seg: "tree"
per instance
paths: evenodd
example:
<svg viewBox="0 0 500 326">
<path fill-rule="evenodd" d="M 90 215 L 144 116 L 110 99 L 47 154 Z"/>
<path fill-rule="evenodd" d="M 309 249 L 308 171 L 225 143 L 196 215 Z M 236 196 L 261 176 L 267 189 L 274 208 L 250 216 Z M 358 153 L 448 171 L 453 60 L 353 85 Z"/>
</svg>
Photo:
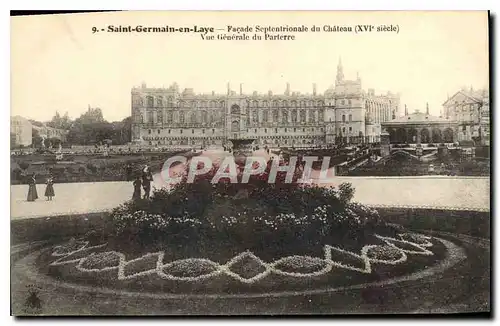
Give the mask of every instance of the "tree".
<svg viewBox="0 0 500 326">
<path fill-rule="evenodd" d="M 67 112 L 65 113 L 63 117 L 62 118 L 57 110 L 54 116 L 51 121 L 47 122 L 46 125 L 53 128 L 60 129 L 68 130 L 71 127 L 72 123 L 71 119 L 69 117 Z"/>
<path fill-rule="evenodd" d="M 39 131 L 38 130 L 33 128 L 32 131 L 32 146 L 35 148 L 40 148 L 42 145 L 43 138 L 39 135 Z"/>
<path fill-rule="evenodd" d="M 112 139 L 113 133 L 113 126 L 103 118 L 102 112 L 99 108 L 95 109 L 88 108 L 90 109 L 83 114 L 72 123 L 67 136 L 68 142 L 75 144 L 89 145 L 101 143 L 104 139 Z"/>
</svg>

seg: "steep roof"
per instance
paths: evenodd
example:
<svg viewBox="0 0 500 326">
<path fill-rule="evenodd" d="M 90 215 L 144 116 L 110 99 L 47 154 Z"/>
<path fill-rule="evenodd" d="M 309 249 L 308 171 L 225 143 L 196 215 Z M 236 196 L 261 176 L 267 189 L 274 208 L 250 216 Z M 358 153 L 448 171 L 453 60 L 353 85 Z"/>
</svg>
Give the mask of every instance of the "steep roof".
<svg viewBox="0 0 500 326">
<path fill-rule="evenodd" d="M 467 90 L 463 89 L 457 92 L 443 103 L 443 105 L 445 105 L 452 100 L 458 95 L 462 95 L 468 98 L 473 101 L 480 103 L 482 103 L 484 99 L 489 97 L 489 93 L 486 89 L 474 90 Z"/>
</svg>

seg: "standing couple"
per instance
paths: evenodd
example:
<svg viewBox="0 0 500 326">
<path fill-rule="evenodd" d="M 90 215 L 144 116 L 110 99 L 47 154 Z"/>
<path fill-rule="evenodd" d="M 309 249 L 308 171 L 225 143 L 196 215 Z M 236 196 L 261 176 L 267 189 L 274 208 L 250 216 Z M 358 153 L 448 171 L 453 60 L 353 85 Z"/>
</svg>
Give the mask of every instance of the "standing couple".
<svg viewBox="0 0 500 326">
<path fill-rule="evenodd" d="M 151 172 L 149 166 L 146 165 L 142 172 L 140 176 L 137 176 L 133 183 L 134 187 L 134 191 L 132 199 L 136 200 L 141 198 L 141 185 L 144 190 L 145 194 L 144 195 L 144 199 L 149 199 L 150 195 L 151 185 L 152 180 L 153 182 L 153 177 Z"/>
<path fill-rule="evenodd" d="M 27 201 L 32 202 L 38 199 L 38 195 L 36 185 L 36 174 L 34 173 L 28 178 L 28 182 L 29 188 L 28 190 Z M 47 187 L 46 185 L 45 196 L 47 197 L 47 201 L 51 201 L 54 196 L 55 196 L 54 189 L 53 184 L 54 186 L 54 180 L 52 175 L 49 175 L 49 176 L 46 181 Z"/>
</svg>

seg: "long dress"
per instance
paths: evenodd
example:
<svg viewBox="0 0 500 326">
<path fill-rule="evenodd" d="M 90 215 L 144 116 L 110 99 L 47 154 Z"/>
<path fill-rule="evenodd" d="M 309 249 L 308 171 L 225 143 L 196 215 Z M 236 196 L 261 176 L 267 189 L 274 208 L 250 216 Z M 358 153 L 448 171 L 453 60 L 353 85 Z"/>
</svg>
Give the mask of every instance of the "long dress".
<svg viewBox="0 0 500 326">
<path fill-rule="evenodd" d="M 151 187 L 151 181 L 153 180 L 152 175 L 150 171 L 146 171 L 148 172 L 143 172 L 142 181 L 142 185 L 145 192 L 145 198 L 149 198 Z"/>
<path fill-rule="evenodd" d="M 54 197 L 55 195 L 54 188 L 53 186 L 54 182 L 52 178 L 50 178 L 46 181 L 47 187 L 46 185 L 45 196 L 48 197 Z"/>
<path fill-rule="evenodd" d="M 134 188 L 134 192 L 132 198 L 134 200 L 141 199 L 141 180 L 139 179 L 140 180 L 135 180 L 133 183 Z"/>
<path fill-rule="evenodd" d="M 27 197 L 27 201 L 34 201 L 39 198 L 38 197 L 36 186 L 36 181 L 35 177 L 31 177 L 29 180 L 29 189 Z"/>
</svg>

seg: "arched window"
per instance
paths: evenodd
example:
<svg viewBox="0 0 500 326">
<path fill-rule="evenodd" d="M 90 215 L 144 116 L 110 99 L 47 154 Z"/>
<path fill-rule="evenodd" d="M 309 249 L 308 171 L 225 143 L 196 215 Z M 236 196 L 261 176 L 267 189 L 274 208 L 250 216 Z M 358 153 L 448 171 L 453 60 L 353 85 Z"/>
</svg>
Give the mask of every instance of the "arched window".
<svg viewBox="0 0 500 326">
<path fill-rule="evenodd" d="M 154 98 L 152 96 L 148 96 L 147 99 L 147 106 L 149 107 L 153 107 L 154 105 Z"/>
<path fill-rule="evenodd" d="M 162 97 L 158 97 L 157 100 L 157 105 L 158 107 L 162 107 L 163 105 L 163 101 Z"/>
<path fill-rule="evenodd" d="M 181 124 L 184 124 L 185 122 L 185 112 L 181 111 L 180 113 L 179 111 L 179 120 Z"/>
<path fill-rule="evenodd" d="M 345 122 L 346 120 L 344 113 L 342 116 L 342 122 Z"/>
</svg>

